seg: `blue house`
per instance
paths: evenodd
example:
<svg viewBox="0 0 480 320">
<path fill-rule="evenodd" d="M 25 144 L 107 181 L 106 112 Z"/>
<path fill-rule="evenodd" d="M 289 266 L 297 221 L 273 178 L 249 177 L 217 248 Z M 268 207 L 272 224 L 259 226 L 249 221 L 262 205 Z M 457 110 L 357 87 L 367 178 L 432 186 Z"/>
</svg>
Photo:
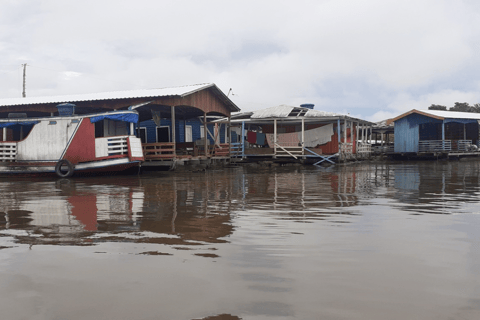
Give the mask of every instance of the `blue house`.
<svg viewBox="0 0 480 320">
<path fill-rule="evenodd" d="M 173 142 L 172 125 L 172 119 L 168 118 L 160 118 L 157 125 L 153 119 L 140 122 L 137 128 L 138 132 L 138 136 L 142 139 L 142 143 Z M 175 142 L 180 144 L 199 141 L 203 141 L 204 137 L 204 125 L 202 120 L 198 118 L 199 117 L 186 120 L 175 120 Z M 217 143 L 226 143 L 227 129 L 227 124 L 218 124 L 217 127 Z M 213 145 L 215 134 L 215 124 L 208 123 L 211 119 L 207 118 L 207 138 L 210 145 Z"/>
<path fill-rule="evenodd" d="M 394 125 L 394 133 L 395 137 L 394 148 L 395 153 L 400 153 L 404 154 L 411 153 L 439 153 L 462 152 L 468 152 L 476 150 L 479 142 L 479 128 L 480 114 L 476 113 L 445 111 L 431 110 L 424 110 L 420 111 L 414 109 L 393 119 Z"/>
</svg>

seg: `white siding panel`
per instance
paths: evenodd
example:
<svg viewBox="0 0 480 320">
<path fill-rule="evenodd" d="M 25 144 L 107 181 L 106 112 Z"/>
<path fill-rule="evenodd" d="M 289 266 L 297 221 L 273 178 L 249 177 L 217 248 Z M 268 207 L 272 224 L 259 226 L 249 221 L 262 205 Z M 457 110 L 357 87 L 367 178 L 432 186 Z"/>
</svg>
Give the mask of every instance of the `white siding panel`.
<svg viewBox="0 0 480 320">
<path fill-rule="evenodd" d="M 17 147 L 17 160 L 59 160 L 66 147 L 68 142 L 79 123 L 71 123 L 71 120 L 62 120 L 56 119 L 56 124 L 49 124 L 49 121 L 41 121 L 33 127 L 27 138 L 22 141 L 19 141 Z"/>
<path fill-rule="evenodd" d="M 141 141 L 141 140 L 142 139 L 130 136 L 129 135 L 129 140 L 131 151 L 131 156 L 134 157 L 143 157 L 143 151 Z"/>
</svg>

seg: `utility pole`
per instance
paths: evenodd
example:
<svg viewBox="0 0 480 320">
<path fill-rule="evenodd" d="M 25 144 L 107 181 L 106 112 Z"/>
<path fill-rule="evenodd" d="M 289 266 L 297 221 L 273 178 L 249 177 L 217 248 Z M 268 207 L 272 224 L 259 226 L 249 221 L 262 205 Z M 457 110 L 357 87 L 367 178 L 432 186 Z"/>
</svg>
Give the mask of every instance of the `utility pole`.
<svg viewBox="0 0 480 320">
<path fill-rule="evenodd" d="M 25 63 L 26 64 L 22 64 L 23 68 L 23 88 L 22 97 L 25 98 L 26 96 L 26 68 L 27 64 Z"/>
</svg>

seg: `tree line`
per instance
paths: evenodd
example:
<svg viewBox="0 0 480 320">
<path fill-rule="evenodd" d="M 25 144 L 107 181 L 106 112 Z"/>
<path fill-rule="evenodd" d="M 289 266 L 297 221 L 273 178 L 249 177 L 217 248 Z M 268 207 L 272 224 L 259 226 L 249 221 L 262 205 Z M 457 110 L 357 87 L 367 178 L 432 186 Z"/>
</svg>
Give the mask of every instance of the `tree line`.
<svg viewBox="0 0 480 320">
<path fill-rule="evenodd" d="M 472 106 L 465 102 L 461 103 L 459 102 L 455 102 L 454 106 L 447 109 L 447 107 L 446 106 L 433 104 L 427 109 L 432 110 L 453 111 L 480 113 L 480 103 L 477 103 Z"/>
</svg>

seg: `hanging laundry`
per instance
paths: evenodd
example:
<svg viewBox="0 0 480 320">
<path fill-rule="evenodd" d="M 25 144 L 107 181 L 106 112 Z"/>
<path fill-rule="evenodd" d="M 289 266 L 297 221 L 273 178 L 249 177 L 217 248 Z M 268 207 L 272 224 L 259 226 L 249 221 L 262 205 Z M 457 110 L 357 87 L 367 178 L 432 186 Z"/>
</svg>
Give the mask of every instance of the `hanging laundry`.
<svg viewBox="0 0 480 320">
<path fill-rule="evenodd" d="M 255 144 L 256 142 L 257 136 L 257 132 L 249 131 L 247 133 L 247 141 L 252 144 Z"/>
<path fill-rule="evenodd" d="M 265 139 L 266 137 L 264 133 L 259 133 L 257 132 L 256 144 L 261 146 L 265 145 Z"/>
<path fill-rule="evenodd" d="M 333 124 L 329 124 L 315 129 L 307 130 L 305 132 L 305 142 L 304 140 L 305 147 L 314 147 L 318 145 L 322 145 L 327 143 L 331 141 L 332 137 L 333 134 L 334 136 Z"/>
<path fill-rule="evenodd" d="M 277 144 L 281 146 L 298 146 L 300 142 L 299 135 L 299 133 L 295 132 L 291 133 L 277 134 Z M 267 141 L 270 148 L 274 148 L 274 134 L 266 134 Z"/>
</svg>

